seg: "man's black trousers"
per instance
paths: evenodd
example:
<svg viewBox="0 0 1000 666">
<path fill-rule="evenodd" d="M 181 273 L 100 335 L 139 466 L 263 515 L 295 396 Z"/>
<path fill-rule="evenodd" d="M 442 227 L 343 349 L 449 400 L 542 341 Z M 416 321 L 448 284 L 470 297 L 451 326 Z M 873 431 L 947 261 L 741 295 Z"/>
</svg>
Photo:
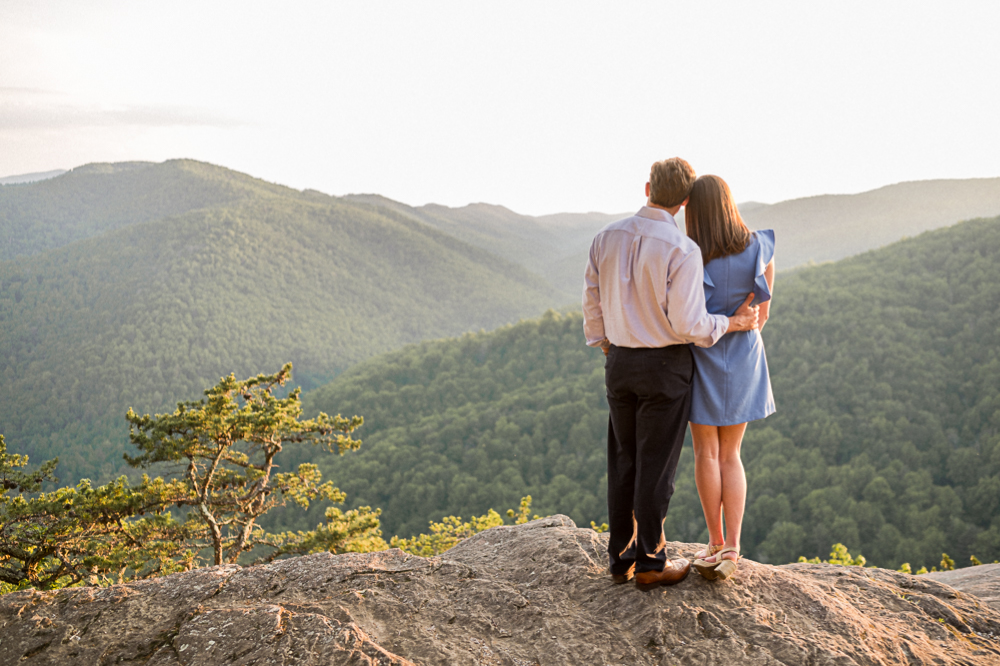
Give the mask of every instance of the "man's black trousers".
<svg viewBox="0 0 1000 666">
<path fill-rule="evenodd" d="M 634 563 L 636 572 L 663 570 L 666 559 L 662 526 L 674 488 L 674 479 L 690 411 L 693 358 L 688 345 L 674 345 L 662 348 L 630 348 L 611 346 L 605 365 L 606 388 L 610 411 L 608 438 L 608 483 L 610 568 L 613 574 L 625 574 Z"/>
</svg>

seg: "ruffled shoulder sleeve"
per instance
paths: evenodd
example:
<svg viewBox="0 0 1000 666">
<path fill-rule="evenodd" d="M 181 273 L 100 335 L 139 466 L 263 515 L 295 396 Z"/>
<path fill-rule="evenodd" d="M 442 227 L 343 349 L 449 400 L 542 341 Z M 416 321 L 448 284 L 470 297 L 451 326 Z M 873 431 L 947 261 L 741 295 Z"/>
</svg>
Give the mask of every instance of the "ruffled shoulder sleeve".
<svg viewBox="0 0 1000 666">
<path fill-rule="evenodd" d="M 757 240 L 758 246 L 755 273 L 754 293 L 755 297 L 753 303 L 758 304 L 770 300 L 771 292 L 764 275 L 766 267 L 772 259 L 774 254 L 774 233 L 772 229 L 753 231 Z"/>
</svg>

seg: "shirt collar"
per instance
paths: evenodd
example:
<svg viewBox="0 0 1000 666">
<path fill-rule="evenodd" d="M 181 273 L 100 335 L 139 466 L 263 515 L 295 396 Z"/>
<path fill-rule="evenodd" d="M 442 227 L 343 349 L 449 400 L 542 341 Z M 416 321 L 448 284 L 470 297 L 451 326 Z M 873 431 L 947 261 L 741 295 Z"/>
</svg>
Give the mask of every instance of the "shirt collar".
<svg viewBox="0 0 1000 666">
<path fill-rule="evenodd" d="M 668 222 L 679 229 L 679 226 L 673 216 L 665 210 L 648 206 L 644 206 L 638 211 L 637 216 L 653 220 Z"/>
</svg>

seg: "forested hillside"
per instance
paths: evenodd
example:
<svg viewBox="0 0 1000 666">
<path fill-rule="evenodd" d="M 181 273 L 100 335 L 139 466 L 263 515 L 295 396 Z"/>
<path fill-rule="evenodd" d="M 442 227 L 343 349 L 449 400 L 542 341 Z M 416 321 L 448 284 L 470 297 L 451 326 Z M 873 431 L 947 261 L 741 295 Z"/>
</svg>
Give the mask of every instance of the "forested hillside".
<svg viewBox="0 0 1000 666">
<path fill-rule="evenodd" d="M 632 213 L 611 214 L 599 213 L 560 214 L 535 217 L 521 215 L 502 206 L 479 203 L 456 208 L 433 204 L 417 207 L 411 207 L 377 195 L 350 195 L 344 199 L 388 207 L 437 228 L 455 237 L 523 266 L 546 279 L 567 302 L 578 300 L 582 287 L 582 273 L 593 237 L 603 226 Z"/>
<path fill-rule="evenodd" d="M 862 193 L 846 195 L 822 195 L 785 201 L 770 205 L 751 203 L 740 205 L 740 211 L 751 228 L 762 229 L 772 228 L 785 240 L 781 267 L 792 267 L 812 262 L 834 261 L 891 243 L 926 231 L 951 225 L 963 220 L 1000 215 L 1000 178 L 913 181 L 895 184 Z"/>
<path fill-rule="evenodd" d="M 750 228 L 761 229 L 774 228 L 783 240 L 779 270 L 840 259 L 883 246 L 920 232 L 951 225 L 963 220 L 1000 215 L 1000 178 L 903 182 L 859 194 L 814 196 L 769 204 L 746 202 L 739 208 Z M 351 195 L 344 198 L 386 207 L 438 228 L 469 243 L 521 265 L 546 278 L 566 299 L 578 300 L 582 287 L 582 272 L 594 234 L 607 223 L 633 213 L 644 202 L 637 197 L 634 209 L 611 215 L 602 213 L 564 214 L 535 217 L 521 215 L 501 206 L 482 204 L 453 208 L 432 204 L 415 208 L 377 195 Z M 677 219 L 683 225 L 683 209 Z"/>
<path fill-rule="evenodd" d="M 468 334 L 456 340 L 426 342 L 373 359 L 345 373 L 334 382 L 304 395 L 305 414 L 332 408 L 334 413 L 363 415 L 366 424 L 358 431 L 365 444 L 359 453 L 329 462 L 324 470 L 353 501 L 383 508 L 383 532 L 405 536 L 426 530 L 428 520 L 450 514 L 461 515 L 517 506 L 520 498 L 532 493 L 535 512 L 568 514 L 580 521 L 598 518 L 606 512 L 605 471 L 603 441 L 607 429 L 601 353 L 582 344 L 581 321 L 578 314 L 562 316 L 550 311 L 541 320 L 521 323 L 488 333 Z"/>
<path fill-rule="evenodd" d="M 302 196 L 294 190 L 270 184 L 224 168 L 189 160 L 172 160 L 161 164 L 142 162 L 85 165 L 52 179 L 0 188 L 0 260 L 35 254 L 132 224 L 154 220 L 202 208 L 247 200 L 254 197 Z"/>
<path fill-rule="evenodd" d="M 961 565 L 973 554 L 985 561 L 1000 558 L 1000 275 L 1000 218 L 962 223 L 847 260 L 778 277 L 772 316 L 764 332 L 778 407 L 777 415 L 750 425 L 743 450 L 750 484 L 743 548 L 752 557 L 778 562 L 828 554 L 831 544 L 840 542 L 882 567 L 935 565 L 946 551 Z M 358 432 L 366 443 L 358 454 L 321 465 L 355 502 L 381 507 L 384 532 L 405 535 L 423 530 L 428 520 L 516 505 L 521 496 L 531 493 L 538 513 L 565 512 L 580 524 L 605 520 L 605 471 L 606 413 L 601 352 L 584 347 L 580 315 L 548 313 L 543 319 L 447 341 L 421 343 L 368 361 L 305 396 L 306 411 L 364 415 L 367 424 Z M 693 481 L 692 453 L 686 448 L 667 526 L 671 540 L 704 540 L 704 524 Z"/>
<path fill-rule="evenodd" d="M 315 191 L 301 192 L 208 164 L 176 159 L 168 162 L 89 165 L 47 180 L 0 187 L 0 426 L 12 449 L 41 461 L 58 455 L 64 484 L 85 476 L 102 482 L 123 470 L 124 410 L 160 411 L 231 372 L 246 376 L 294 362 L 296 381 L 308 389 L 371 356 L 409 343 L 503 325 L 579 299 L 575 289 L 592 233 L 614 216 L 594 214 L 527 217 L 494 205 L 409 207 L 377 196 L 332 197 Z M 925 250 L 930 235 L 849 261 L 778 278 L 788 293 L 767 333 L 781 412 L 751 432 L 748 460 L 767 442 L 779 451 L 793 441 L 792 468 L 814 465 L 846 475 L 866 460 L 890 485 L 891 494 L 876 494 L 879 481 L 847 508 L 825 495 L 797 496 L 806 485 L 751 497 L 765 508 L 748 525 L 748 537 L 763 556 L 780 559 L 802 553 L 823 554 L 834 539 L 851 544 L 854 532 L 869 556 L 887 561 L 918 546 L 935 558 L 954 541 L 983 558 L 1000 547 L 1000 527 L 991 523 L 1000 486 L 966 448 L 991 436 L 993 424 L 963 435 L 975 414 L 963 371 L 984 372 L 968 354 L 992 348 L 947 326 L 925 330 L 909 318 L 915 310 L 962 325 L 987 325 L 993 312 L 969 314 L 970 303 L 990 298 L 990 267 L 956 278 L 956 267 L 903 259 Z M 383 509 L 389 533 L 412 534 L 440 515 L 514 506 L 530 492 L 540 512 L 564 511 L 583 521 L 602 518 L 603 420 L 599 360 L 580 346 L 579 322 L 554 319 L 469 338 L 500 350 L 489 368 L 504 368 L 503 382 L 459 353 L 453 375 L 434 374 L 432 359 L 405 361 L 429 368 L 424 379 L 384 379 L 369 366 L 307 400 L 330 396 L 323 408 L 366 415 L 372 447 L 346 466 L 384 464 L 378 481 L 361 467 L 348 469 L 344 489 Z M 898 185 L 859 195 L 744 207 L 748 219 L 765 210 L 793 211 L 767 223 L 778 228 L 780 266 L 789 267 L 805 239 L 870 238 L 855 229 L 882 219 L 933 209 L 933 218 L 914 216 L 915 224 L 945 224 L 963 206 L 990 206 L 997 180 Z M 947 513 L 947 501 L 926 500 L 930 517 L 889 514 L 920 502 L 896 501 L 905 481 L 962 501 L 961 514 Z M 450 442 L 438 457 L 401 467 L 372 449 L 436 448 L 440 430 Z M 879 450 L 902 455 L 904 440 L 919 454 L 904 470 L 931 474 L 932 485 L 888 467 Z M 407 395 L 396 411 L 412 432 L 384 428 L 380 405 L 397 391 Z M 956 295 L 917 303 L 915 289 L 944 279 Z M 903 373 L 883 359 L 904 357 L 911 347 L 931 356 Z M 670 517 L 687 534 L 700 528 L 700 514 L 679 508 Z M 412 413 L 417 388 L 447 396 Z M 521 457 L 502 467 L 503 437 L 517 441 Z M 456 343 L 430 343 L 400 352 L 414 359 Z M 526 360 L 503 351 L 509 338 L 537 355 Z M 981 266 L 962 244 L 947 260 Z M 865 518 L 867 496 L 880 497 L 887 508 Z M 475 466 L 453 445 L 493 441 L 471 452 Z M 439 413 L 446 404 L 478 416 L 472 420 Z M 951 462 L 946 443 L 972 462 Z M 548 369 L 526 385 L 526 367 Z M 480 395 L 469 377 L 478 378 L 493 392 Z M 499 436 L 487 414 L 503 414 Z M 878 327 L 843 326 L 871 317 Z M 852 291 L 834 288 L 853 280 L 865 283 Z M 427 418 L 427 426 L 414 435 L 412 421 Z M 863 332 L 885 336 L 876 348 Z M 972 386 L 988 396 L 989 379 Z M 913 523 L 937 526 L 917 535 Z M 993 252 L 988 237 L 976 251 Z M 864 395 L 858 406 L 842 396 Z M 841 305 L 852 317 L 830 313 Z M 404 483 L 415 496 L 395 492 Z M 528 447 L 541 447 L 524 462 Z"/>
<path fill-rule="evenodd" d="M 112 165 L 80 169 L 49 181 L 0 188 L 9 209 L 24 214 L 25 228 L 17 227 L 18 246 L 38 251 L 0 264 L 0 428 L 13 450 L 39 460 L 60 457 L 59 475 L 65 484 L 84 476 L 102 482 L 123 469 L 122 453 L 127 444 L 126 410 L 156 411 L 193 396 L 230 371 L 246 377 L 294 361 L 296 381 L 306 387 L 323 383 L 359 360 L 412 342 L 496 326 L 543 312 L 555 300 L 546 282 L 519 267 L 404 216 L 358 203 L 345 203 L 318 193 L 301 193 L 193 161 L 149 166 Z M 83 181 L 105 170 L 98 197 Z M 65 229 L 51 222 L 61 216 L 76 222 Z M 57 188 L 50 196 L 33 195 L 33 188 Z M 69 243 L 78 232 L 90 237 Z M 166 212 L 172 216 L 141 221 Z"/>
</svg>

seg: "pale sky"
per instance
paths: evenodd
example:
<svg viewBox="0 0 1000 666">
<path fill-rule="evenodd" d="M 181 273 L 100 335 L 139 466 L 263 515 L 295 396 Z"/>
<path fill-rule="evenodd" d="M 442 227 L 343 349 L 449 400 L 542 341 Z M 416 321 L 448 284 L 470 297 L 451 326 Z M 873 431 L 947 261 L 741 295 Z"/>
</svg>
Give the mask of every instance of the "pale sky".
<svg viewBox="0 0 1000 666">
<path fill-rule="evenodd" d="M 701 173 L 715 173 L 728 180 L 738 200 L 771 202 L 825 193 L 854 193 L 909 179 L 1000 177 L 1000 1 L 972 2 L 605 2 L 528 0 L 248 2 L 172 0 L 168 2 L 0 0 L 0 176 L 78 166 L 87 162 L 195 158 L 301 189 L 309 187 L 333 194 L 375 192 L 410 204 L 490 202 L 532 215 L 565 211 L 623 212 L 638 208 L 651 162 L 679 154 Z"/>
</svg>

